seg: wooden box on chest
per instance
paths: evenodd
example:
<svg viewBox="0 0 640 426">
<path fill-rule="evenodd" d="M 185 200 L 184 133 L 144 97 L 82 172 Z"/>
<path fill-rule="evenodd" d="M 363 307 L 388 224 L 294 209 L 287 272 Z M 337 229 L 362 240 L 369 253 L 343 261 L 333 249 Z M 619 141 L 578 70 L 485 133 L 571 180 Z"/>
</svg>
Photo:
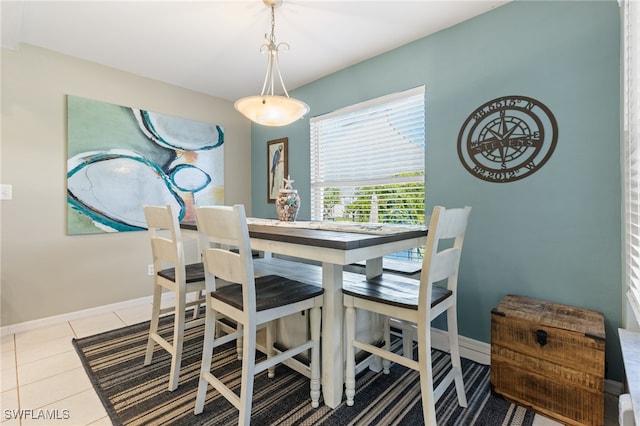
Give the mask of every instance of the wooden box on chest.
<svg viewBox="0 0 640 426">
<path fill-rule="evenodd" d="M 547 302 L 521 296 L 508 295 L 492 310 L 491 331 L 491 383 L 494 391 L 508 399 L 529 407 L 546 416 L 571 425 L 594 425 L 599 426 L 604 424 L 604 395 L 605 339 L 604 318 L 601 313 L 575 307 Z"/>
</svg>

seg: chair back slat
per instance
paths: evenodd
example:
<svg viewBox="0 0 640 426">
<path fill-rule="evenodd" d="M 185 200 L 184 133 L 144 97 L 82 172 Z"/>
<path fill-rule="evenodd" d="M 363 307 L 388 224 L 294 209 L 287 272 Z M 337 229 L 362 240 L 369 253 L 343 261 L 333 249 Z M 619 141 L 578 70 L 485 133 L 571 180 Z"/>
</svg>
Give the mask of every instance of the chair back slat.
<svg viewBox="0 0 640 426">
<path fill-rule="evenodd" d="M 171 230 L 179 230 L 177 217 L 178 213 L 175 207 L 171 205 L 161 206 L 144 206 L 144 212 L 148 228 Z"/>
<path fill-rule="evenodd" d="M 432 260 L 429 273 L 429 280 L 433 283 L 439 282 L 448 278 L 457 272 L 460 258 L 461 250 L 454 248 L 450 248 L 435 254 Z"/>
<path fill-rule="evenodd" d="M 445 210 L 443 215 L 441 212 L 437 226 L 437 234 L 435 237 L 441 240 L 456 238 L 464 235 L 467 227 L 468 219 L 471 208 L 458 208 Z M 429 232 L 431 232 L 431 228 L 429 228 Z"/>
<path fill-rule="evenodd" d="M 233 212 L 233 206 L 208 206 L 195 209 L 203 211 L 199 217 L 206 217 L 206 220 L 199 220 L 196 212 L 196 219 L 198 231 L 203 234 L 213 243 L 224 246 L 236 246 L 238 242 L 242 240 L 242 235 L 238 233 L 241 232 L 238 228 L 237 217 Z"/>
<path fill-rule="evenodd" d="M 233 283 L 237 283 L 244 284 L 246 281 L 246 272 L 241 266 L 242 263 L 239 254 L 233 252 L 225 249 L 215 248 L 205 249 L 203 256 L 203 261 L 208 269 L 211 271 L 215 271 L 215 277 Z"/>
<path fill-rule="evenodd" d="M 152 252 L 155 257 L 159 258 L 163 262 L 167 262 L 174 266 L 179 262 L 179 258 L 176 245 L 176 241 L 171 240 L 163 237 L 155 236 L 151 238 Z"/>
</svg>

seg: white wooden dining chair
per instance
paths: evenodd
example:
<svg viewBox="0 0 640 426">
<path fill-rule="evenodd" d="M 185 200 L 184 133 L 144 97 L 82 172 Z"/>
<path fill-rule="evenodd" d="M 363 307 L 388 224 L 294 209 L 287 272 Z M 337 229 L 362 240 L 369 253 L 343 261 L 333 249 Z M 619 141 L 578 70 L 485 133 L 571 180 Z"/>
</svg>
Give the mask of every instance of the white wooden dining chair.
<svg viewBox="0 0 640 426">
<path fill-rule="evenodd" d="M 239 410 L 239 425 L 246 425 L 250 423 L 253 392 L 254 375 L 268 369 L 268 377 L 273 377 L 276 364 L 310 350 L 310 389 L 311 403 L 314 408 L 319 406 L 320 387 L 319 342 L 323 288 L 319 285 L 307 284 L 276 275 L 254 278 L 254 267 L 244 207 L 240 205 L 232 206 L 211 206 L 196 208 L 197 229 L 209 239 L 209 246 L 203 249 L 203 261 L 205 266 L 207 307 L 204 344 L 199 382 L 194 413 L 199 414 L 203 412 L 209 383 Z M 243 340 L 241 383 L 239 395 L 231 389 L 232 385 L 217 375 L 211 364 L 214 348 L 240 336 Z M 274 346 L 275 320 L 303 311 L 309 311 L 310 325 L 310 339 L 299 345 L 277 354 Z M 219 337 L 215 335 L 215 317 L 217 313 L 222 313 L 239 324 L 237 333 Z M 256 334 L 258 327 L 265 324 L 267 359 L 256 364 Z M 228 285 L 222 287 L 218 286 L 221 280 Z"/>
<path fill-rule="evenodd" d="M 388 374 L 390 362 L 394 362 L 419 372 L 424 421 L 426 425 L 436 426 L 435 404 L 453 381 L 455 384 L 459 406 L 467 407 L 458 343 L 457 318 L 457 283 L 461 252 L 471 207 L 447 209 L 437 205 L 433 210 L 428 232 L 420 280 L 386 274 L 359 282 L 347 283 L 343 286 L 347 345 L 345 387 L 348 407 L 354 405 L 355 387 L 355 350 L 358 349 L 383 358 L 383 371 Z M 445 312 L 447 313 L 447 332 L 449 344 L 451 367 L 448 373 L 434 390 L 433 382 L 431 348 L 431 321 Z M 380 347 L 355 339 L 356 321 L 355 309 L 360 309 L 380 314 L 385 317 L 384 346 Z M 389 317 L 406 324 L 412 324 L 417 328 L 418 360 L 414 360 L 411 354 L 399 355 L 390 350 Z M 441 243 L 445 240 L 453 241 Z"/>
<path fill-rule="evenodd" d="M 171 205 L 164 206 L 143 206 L 147 225 L 150 235 L 154 269 L 152 312 L 147 347 L 144 361 L 144 365 L 151 365 L 156 344 L 171 354 L 171 363 L 168 389 L 172 391 L 178 388 L 184 336 L 185 330 L 204 323 L 204 316 L 199 316 L 199 307 L 205 303 L 203 292 L 205 285 L 204 267 L 202 262 L 193 264 L 185 264 L 183 241 L 179 226 L 177 209 Z M 164 338 L 158 331 L 159 321 L 162 314 L 174 312 L 173 337 L 171 341 Z M 164 290 L 172 292 L 175 300 L 173 306 L 162 308 L 162 294 Z M 191 319 L 187 319 L 185 311 L 189 307 L 193 307 L 193 313 Z M 187 302 L 187 296 L 191 293 L 196 294 L 192 301 Z"/>
</svg>

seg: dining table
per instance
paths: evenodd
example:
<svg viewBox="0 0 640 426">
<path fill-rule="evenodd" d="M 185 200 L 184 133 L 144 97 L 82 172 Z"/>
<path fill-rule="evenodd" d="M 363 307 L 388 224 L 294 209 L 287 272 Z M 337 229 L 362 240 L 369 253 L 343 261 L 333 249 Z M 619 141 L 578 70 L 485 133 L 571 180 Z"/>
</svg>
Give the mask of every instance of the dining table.
<svg viewBox="0 0 640 426">
<path fill-rule="evenodd" d="M 366 261 L 365 272 L 368 279 L 381 275 L 383 271 L 383 256 L 424 246 L 426 242 L 427 226 L 380 224 L 368 224 L 314 221 L 302 221 L 288 222 L 270 219 L 254 218 L 247 218 L 251 248 L 257 251 L 317 262 L 321 264 L 324 295 L 322 314 L 321 354 L 322 362 L 322 391 L 325 404 L 334 409 L 341 403 L 344 383 L 344 351 L 343 296 L 342 292 L 343 276 L 343 266 Z M 180 227 L 184 230 L 198 231 L 195 222 L 182 222 Z"/>
</svg>

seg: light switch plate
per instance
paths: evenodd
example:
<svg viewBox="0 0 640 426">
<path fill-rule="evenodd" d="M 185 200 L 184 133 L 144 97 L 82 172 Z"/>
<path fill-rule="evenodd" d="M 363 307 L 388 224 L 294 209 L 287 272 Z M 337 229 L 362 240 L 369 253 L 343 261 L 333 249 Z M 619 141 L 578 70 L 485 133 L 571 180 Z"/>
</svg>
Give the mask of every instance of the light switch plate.
<svg viewBox="0 0 640 426">
<path fill-rule="evenodd" d="M 10 184 L 0 184 L 0 200 L 11 200 L 12 198 L 12 185 Z"/>
</svg>

